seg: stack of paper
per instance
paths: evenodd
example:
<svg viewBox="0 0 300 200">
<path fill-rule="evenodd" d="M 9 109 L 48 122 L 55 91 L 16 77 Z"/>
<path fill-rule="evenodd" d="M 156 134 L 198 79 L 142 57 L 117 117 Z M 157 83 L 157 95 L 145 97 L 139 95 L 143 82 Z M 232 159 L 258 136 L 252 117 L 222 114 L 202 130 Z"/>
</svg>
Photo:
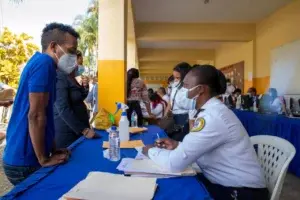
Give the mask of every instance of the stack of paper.
<svg viewBox="0 0 300 200">
<path fill-rule="evenodd" d="M 175 173 L 169 171 L 165 169 L 163 169 L 154 163 L 152 160 L 148 159 L 140 159 L 140 160 L 129 158 L 123 158 L 117 169 L 121 171 L 124 171 L 125 174 L 129 174 L 138 176 L 149 177 L 154 177 L 169 176 L 173 177 L 178 176 L 193 176 L 197 173 L 196 172 L 192 167 L 189 167 L 185 170 L 181 172 Z"/>
<path fill-rule="evenodd" d="M 60 199 L 67 200 L 97 200 L 101 199 L 110 200 L 149 200 L 153 198 L 156 188 L 156 179 L 154 178 L 127 177 L 120 175 L 107 173 L 97 172 L 90 172 L 86 179 L 80 182 Z"/>
</svg>

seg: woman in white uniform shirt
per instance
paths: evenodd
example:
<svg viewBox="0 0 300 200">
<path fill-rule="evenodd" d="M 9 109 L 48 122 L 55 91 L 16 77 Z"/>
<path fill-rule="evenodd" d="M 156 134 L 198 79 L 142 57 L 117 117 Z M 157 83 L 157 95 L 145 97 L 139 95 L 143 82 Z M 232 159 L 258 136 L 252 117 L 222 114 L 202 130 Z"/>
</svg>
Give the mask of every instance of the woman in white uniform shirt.
<svg viewBox="0 0 300 200">
<path fill-rule="evenodd" d="M 263 173 L 257 158 L 256 154 L 246 130 L 233 112 L 226 107 L 222 102 L 214 97 L 225 92 L 226 88 L 226 82 L 225 77 L 222 72 L 209 65 L 193 67 L 184 80 L 184 92 L 191 101 L 184 106 L 190 110 L 196 109 L 194 127 L 181 143 L 170 139 L 161 139 L 157 141 L 155 145 L 143 147 L 143 152 L 159 166 L 173 172 L 178 172 L 182 171 L 190 165 L 196 162 L 204 174 L 198 176 L 209 192 L 215 200 L 231 200 L 235 199 L 242 200 L 268 200 L 268 192 Z"/>
<path fill-rule="evenodd" d="M 189 111 L 190 110 L 186 109 L 185 105 L 188 101 L 188 100 L 183 92 L 182 93 L 183 89 L 182 86 L 183 82 L 182 82 L 184 78 L 191 68 L 191 67 L 188 63 L 182 62 L 184 63 L 179 63 L 173 70 L 173 75 L 174 79 L 171 91 L 170 100 L 168 104 L 165 114 L 166 117 L 169 112 L 172 112 L 174 120 L 176 125 L 182 126 L 182 130 L 184 130 L 179 134 L 177 134 L 170 136 L 174 139 L 178 141 L 182 141 L 184 137 L 189 131 L 189 117 L 188 113 Z"/>
</svg>

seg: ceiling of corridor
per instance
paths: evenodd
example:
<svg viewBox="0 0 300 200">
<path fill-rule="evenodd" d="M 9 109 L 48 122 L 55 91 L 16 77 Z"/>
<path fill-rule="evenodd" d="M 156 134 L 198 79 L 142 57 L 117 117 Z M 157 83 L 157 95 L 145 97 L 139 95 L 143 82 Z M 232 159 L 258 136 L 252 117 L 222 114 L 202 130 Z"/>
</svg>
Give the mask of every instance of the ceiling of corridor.
<svg viewBox="0 0 300 200">
<path fill-rule="evenodd" d="M 147 22 L 189 22 L 187 23 L 201 22 L 255 22 L 262 19 L 278 9 L 279 8 L 287 4 L 293 0 L 210 0 L 210 3 L 204 5 L 204 0 L 133 0 L 136 19 L 136 21 Z"/>
<path fill-rule="evenodd" d="M 204 0 L 132 0 L 135 24 L 135 34 L 137 42 L 139 61 L 139 66 L 142 76 L 161 76 L 165 77 L 170 74 L 174 65 L 180 60 L 190 62 L 191 64 L 207 62 L 212 63 L 214 59 L 214 50 L 225 43 L 231 43 L 252 41 L 255 36 L 256 23 L 287 4 L 293 0 L 210 0 L 208 4 L 204 4 Z"/>
</svg>

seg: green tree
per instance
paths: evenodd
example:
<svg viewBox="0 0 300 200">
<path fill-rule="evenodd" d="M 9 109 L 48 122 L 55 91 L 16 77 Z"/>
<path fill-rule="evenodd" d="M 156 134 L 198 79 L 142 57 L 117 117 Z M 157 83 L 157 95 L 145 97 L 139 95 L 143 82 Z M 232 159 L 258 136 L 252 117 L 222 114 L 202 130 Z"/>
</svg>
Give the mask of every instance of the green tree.
<svg viewBox="0 0 300 200">
<path fill-rule="evenodd" d="M 8 28 L 4 28 L 4 29 L 0 36 L 0 82 L 2 82 L 16 88 L 18 85 L 20 73 L 20 67 L 27 62 L 29 58 L 33 55 L 33 53 L 39 49 L 35 44 L 31 43 L 32 37 L 24 33 L 18 35 L 11 32 Z"/>
<path fill-rule="evenodd" d="M 79 42 L 79 50 L 83 51 L 84 59 L 84 65 L 88 67 L 96 67 L 97 50 L 98 40 L 98 0 L 92 0 L 86 14 L 84 15 L 80 15 L 76 17 L 73 24 L 80 35 L 81 38 Z"/>
</svg>

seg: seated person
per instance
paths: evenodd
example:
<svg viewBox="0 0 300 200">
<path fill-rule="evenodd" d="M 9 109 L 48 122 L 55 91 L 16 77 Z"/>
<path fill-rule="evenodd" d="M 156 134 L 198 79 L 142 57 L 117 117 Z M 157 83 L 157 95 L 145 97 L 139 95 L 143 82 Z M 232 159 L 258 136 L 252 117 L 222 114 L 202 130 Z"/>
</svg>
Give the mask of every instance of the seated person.
<svg viewBox="0 0 300 200">
<path fill-rule="evenodd" d="M 167 102 L 162 99 L 157 93 L 155 93 L 151 96 L 150 97 L 150 101 L 151 101 L 150 105 L 151 109 L 151 113 L 154 115 L 155 119 L 161 119 L 163 117 L 164 113 L 165 110 L 167 106 Z"/>
<path fill-rule="evenodd" d="M 235 108 L 236 106 L 236 105 L 238 98 L 241 98 L 241 93 L 242 93 L 241 89 L 238 88 L 236 89 L 235 90 L 231 96 L 232 96 L 233 104 Z"/>
<path fill-rule="evenodd" d="M 193 67 L 183 81 L 186 94 L 189 99 L 196 101 L 196 108 L 198 112 L 193 128 L 185 137 L 182 142 L 178 142 L 169 138 L 157 140 L 155 145 L 149 145 L 143 148 L 143 153 L 147 156 L 162 168 L 175 172 L 181 172 L 195 162 L 201 169 L 204 175 L 198 175 L 198 177 L 206 187 L 213 199 L 220 200 L 228 200 L 237 199 L 241 200 L 250 199 L 268 200 L 268 189 L 267 189 L 263 171 L 258 161 L 256 153 L 245 128 L 233 112 L 225 106 L 222 102 L 214 97 L 225 92 L 226 88 L 226 82 L 224 74 L 213 66 L 207 65 L 197 67 Z"/>
<path fill-rule="evenodd" d="M 284 105 L 281 98 L 279 96 L 278 98 L 277 90 L 274 88 L 269 88 L 268 93 L 268 94 L 270 97 L 270 110 L 273 112 L 275 112 L 279 114 L 282 114 L 284 110 Z"/>
<path fill-rule="evenodd" d="M 257 96 L 257 92 L 256 88 L 252 87 L 250 87 L 247 92 L 250 96 L 255 97 Z"/>
<path fill-rule="evenodd" d="M 55 138 L 56 146 L 59 148 L 66 148 L 83 135 L 87 138 L 92 138 L 95 136 L 95 132 L 90 128 L 89 121 L 89 116 L 87 108 L 84 102 L 87 96 L 89 91 L 84 85 L 80 85 L 75 78 L 75 74 L 77 73 L 78 67 L 69 74 L 64 71 L 60 70 L 57 71 L 56 94 L 56 100 L 54 106 Z"/>
<path fill-rule="evenodd" d="M 252 87 L 250 87 L 247 92 L 247 94 L 251 97 L 253 104 L 256 100 L 257 106 L 259 106 L 258 103 L 259 103 L 258 100 L 259 98 L 258 97 L 256 88 Z"/>
</svg>

